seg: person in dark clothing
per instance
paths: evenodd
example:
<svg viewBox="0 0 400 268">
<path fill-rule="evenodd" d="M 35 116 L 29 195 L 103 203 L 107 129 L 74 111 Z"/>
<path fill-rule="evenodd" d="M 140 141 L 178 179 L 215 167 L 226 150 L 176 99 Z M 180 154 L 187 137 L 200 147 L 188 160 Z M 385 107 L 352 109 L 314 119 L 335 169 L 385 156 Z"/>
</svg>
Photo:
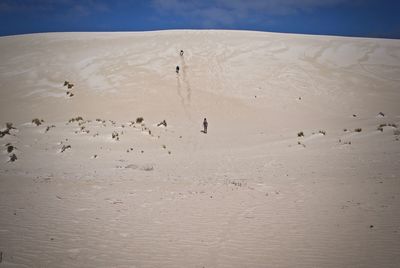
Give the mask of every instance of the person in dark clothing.
<svg viewBox="0 0 400 268">
<path fill-rule="evenodd" d="M 206 118 L 204 118 L 203 123 L 204 131 L 203 131 L 206 135 L 207 133 L 208 123 Z"/>
<path fill-rule="evenodd" d="M 179 68 L 180 70 L 179 66 L 176 66 L 176 73 L 180 74 L 179 73 Z"/>
<path fill-rule="evenodd" d="M 183 56 L 184 52 L 182 49 L 180 52 L 180 56 Z"/>
</svg>

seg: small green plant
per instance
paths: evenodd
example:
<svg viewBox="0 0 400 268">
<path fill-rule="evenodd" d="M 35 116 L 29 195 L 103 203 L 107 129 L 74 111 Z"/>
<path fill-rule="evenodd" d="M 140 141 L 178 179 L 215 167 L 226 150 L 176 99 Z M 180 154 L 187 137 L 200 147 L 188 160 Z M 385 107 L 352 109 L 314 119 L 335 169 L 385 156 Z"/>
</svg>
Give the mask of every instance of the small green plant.
<svg viewBox="0 0 400 268">
<path fill-rule="evenodd" d="M 384 124 L 380 124 L 377 129 L 378 130 L 382 132 L 383 132 L 383 127 L 387 126 L 387 125 L 385 122 Z"/>
<path fill-rule="evenodd" d="M 44 124 L 44 120 L 42 119 L 34 118 L 36 119 L 32 119 L 32 123 L 35 124 L 37 125 L 35 126 L 38 126 L 42 124 L 43 122 Z"/>
<path fill-rule="evenodd" d="M 79 117 L 72 118 L 68 121 L 69 123 L 77 121 L 78 122 L 79 121 L 83 121 L 83 118 L 81 116 L 77 116 Z"/>
<path fill-rule="evenodd" d="M 55 125 L 50 125 L 52 126 L 47 126 L 45 132 L 46 134 L 51 128 L 55 128 Z"/>
<path fill-rule="evenodd" d="M 7 152 L 10 153 L 15 149 L 17 149 L 12 145 L 8 145 L 7 148 Z"/>
<path fill-rule="evenodd" d="M 69 145 L 63 145 L 61 149 L 61 152 L 62 154 L 65 150 L 70 149 L 71 149 L 71 146 Z"/>
<path fill-rule="evenodd" d="M 141 123 L 144 121 L 143 117 L 139 117 L 137 118 L 136 119 L 136 123 L 140 124 Z"/>
<path fill-rule="evenodd" d="M 13 153 L 10 157 L 9 162 L 13 162 L 17 160 L 17 156 L 14 154 Z"/>
<path fill-rule="evenodd" d="M 118 141 L 119 141 L 119 134 L 115 131 L 113 131 L 112 136 L 112 138 Z"/>
</svg>

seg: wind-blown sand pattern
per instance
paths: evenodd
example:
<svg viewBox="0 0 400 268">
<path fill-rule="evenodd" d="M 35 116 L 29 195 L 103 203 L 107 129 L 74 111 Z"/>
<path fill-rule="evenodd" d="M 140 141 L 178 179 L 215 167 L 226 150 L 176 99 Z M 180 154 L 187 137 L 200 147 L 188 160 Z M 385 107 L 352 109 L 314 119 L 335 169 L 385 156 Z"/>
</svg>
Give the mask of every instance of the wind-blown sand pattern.
<svg viewBox="0 0 400 268">
<path fill-rule="evenodd" d="M 164 31 L 141 33 L 57 33 L 0 37 L 0 149 L 0 267 L 400 267 L 400 41 L 396 40 L 309 36 L 236 31 Z M 209 120 L 208 134 L 201 133 L 204 116 Z M 178 64 L 181 69 L 178 75 L 174 70 Z M 64 82 L 72 83 L 73 87 L 64 86 Z M 167 125 L 156 125 L 166 119 Z"/>
</svg>

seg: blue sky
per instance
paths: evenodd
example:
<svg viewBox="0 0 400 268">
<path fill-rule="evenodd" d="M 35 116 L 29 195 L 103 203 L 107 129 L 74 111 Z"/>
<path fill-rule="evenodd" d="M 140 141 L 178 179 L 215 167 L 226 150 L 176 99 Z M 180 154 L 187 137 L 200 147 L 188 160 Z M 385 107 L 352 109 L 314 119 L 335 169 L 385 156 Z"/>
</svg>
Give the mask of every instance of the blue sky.
<svg viewBox="0 0 400 268">
<path fill-rule="evenodd" d="M 79 31 L 140 31 L 174 29 L 235 29 L 295 33 L 394 38 L 400 39 L 400 0 L 260 0 L 124 0 L 0 0 L 0 36 L 9 35 L 42 32 Z"/>
</svg>

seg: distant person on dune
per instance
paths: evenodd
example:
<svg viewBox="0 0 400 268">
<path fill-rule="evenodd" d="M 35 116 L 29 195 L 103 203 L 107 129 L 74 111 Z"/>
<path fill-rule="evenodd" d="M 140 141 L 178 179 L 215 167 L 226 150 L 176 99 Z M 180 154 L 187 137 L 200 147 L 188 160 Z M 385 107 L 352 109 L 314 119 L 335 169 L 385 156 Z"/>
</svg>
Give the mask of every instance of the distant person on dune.
<svg viewBox="0 0 400 268">
<path fill-rule="evenodd" d="M 182 49 L 180 52 L 180 56 L 183 56 L 184 52 Z"/>
<path fill-rule="evenodd" d="M 179 66 L 176 66 L 176 73 L 179 74 L 179 70 L 180 70 Z"/>
<path fill-rule="evenodd" d="M 203 123 L 204 131 L 203 131 L 206 135 L 207 133 L 208 123 L 206 118 L 204 118 Z"/>
</svg>

